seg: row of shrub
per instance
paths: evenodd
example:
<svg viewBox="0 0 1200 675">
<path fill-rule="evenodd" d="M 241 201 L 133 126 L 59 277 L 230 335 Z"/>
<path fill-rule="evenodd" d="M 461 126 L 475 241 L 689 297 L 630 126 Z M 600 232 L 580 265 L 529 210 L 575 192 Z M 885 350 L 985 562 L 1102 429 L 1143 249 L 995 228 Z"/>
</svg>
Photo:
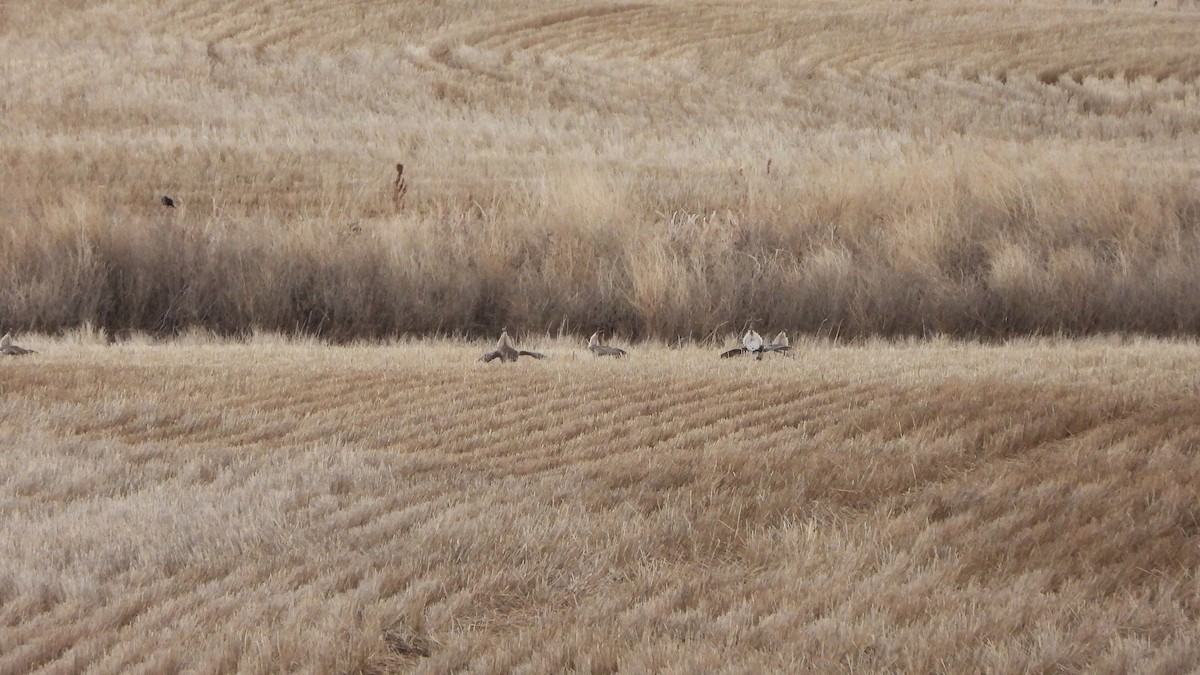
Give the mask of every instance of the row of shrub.
<svg viewBox="0 0 1200 675">
<path fill-rule="evenodd" d="M 435 334 L 491 335 L 504 326 L 529 331 L 589 333 L 598 326 L 631 338 L 697 339 L 737 332 L 747 325 L 834 337 L 949 335 L 989 339 L 1020 335 L 1128 332 L 1155 335 L 1200 335 L 1200 194 L 1185 176 L 1147 175 L 1080 167 L 1017 167 L 985 162 L 966 164 L 958 161 L 871 170 L 805 183 L 747 183 L 704 202 L 703 192 L 668 194 L 595 173 L 556 183 L 552 191 L 520 199 L 423 204 L 416 198 L 408 211 L 349 223 L 330 215 L 295 218 L 171 210 L 111 213 L 99 208 L 74 208 L 48 200 L 20 211 L 0 240 L 0 328 L 57 331 L 88 323 L 114 334 L 134 330 L 166 335 L 198 326 L 231 336 L 258 330 L 313 335 L 335 341 Z M 668 200 L 690 207 L 669 210 Z"/>
</svg>

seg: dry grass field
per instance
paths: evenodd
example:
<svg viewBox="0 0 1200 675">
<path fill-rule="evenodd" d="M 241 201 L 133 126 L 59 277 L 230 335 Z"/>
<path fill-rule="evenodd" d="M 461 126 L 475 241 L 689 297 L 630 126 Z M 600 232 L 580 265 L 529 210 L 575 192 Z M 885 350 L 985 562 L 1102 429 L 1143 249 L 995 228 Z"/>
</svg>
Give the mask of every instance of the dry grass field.
<svg viewBox="0 0 1200 675">
<path fill-rule="evenodd" d="M 0 3 L 0 328 L 39 354 L 0 358 L 0 673 L 340 672 L 1187 672 L 1200 662 L 1200 342 L 1200 5 L 1194 0 L 839 0 L 573 1 L 56 0 Z M 799 336 L 797 358 L 717 359 L 719 344 L 750 324 Z M 477 362 L 503 325 L 550 359 L 507 364 Z M 606 328 L 631 356 L 596 360 L 577 338 Z M 393 187 L 397 162 L 405 164 L 406 193 Z"/>
<path fill-rule="evenodd" d="M 975 346 L 939 341 L 800 345 L 797 358 L 717 360 L 713 350 L 643 346 L 624 360 L 595 359 L 572 341 L 524 340 L 551 358 L 505 366 L 477 362 L 486 345 L 443 341 L 340 347 L 263 338 L 240 344 L 190 339 L 169 347 L 135 341 L 109 347 L 78 337 L 55 341 L 29 336 L 39 354 L 0 362 L 0 673 L 319 672 L 1064 672 L 1187 672 L 1200 662 L 1200 506 L 1200 380 L 1196 342 L 1093 340 Z"/>
<path fill-rule="evenodd" d="M 1092 334 L 1118 331 L 1160 335 L 1200 335 L 1200 50 L 1200 6 L 1193 0 L 1119 2 L 930 0 L 565 2 L 554 0 L 403 2 L 124 0 L 86 2 L 0 4 L 0 224 L 0 327 L 55 332 L 88 323 L 107 329 L 173 333 L 197 325 L 228 335 L 259 331 L 314 334 L 336 341 L 440 333 L 479 336 L 509 327 L 588 334 L 597 323 L 636 337 L 697 338 L 755 320 L 812 334 L 842 336 Z M 398 205 L 391 190 L 395 163 L 405 162 L 408 192 Z M 164 193 L 179 201 L 176 210 L 159 205 Z"/>
</svg>

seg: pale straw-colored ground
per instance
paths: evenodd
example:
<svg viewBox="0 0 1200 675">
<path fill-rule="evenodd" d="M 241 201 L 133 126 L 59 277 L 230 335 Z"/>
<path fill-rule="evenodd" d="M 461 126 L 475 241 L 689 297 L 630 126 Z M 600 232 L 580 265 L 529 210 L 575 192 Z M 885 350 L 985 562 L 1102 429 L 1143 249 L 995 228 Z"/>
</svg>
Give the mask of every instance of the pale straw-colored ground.
<svg viewBox="0 0 1200 675">
<path fill-rule="evenodd" d="M 1197 617 L 1200 378 L 1196 343 L 1112 340 L 1023 342 L 993 347 L 952 343 L 799 344 L 796 358 L 717 360 L 715 348 L 635 346 L 628 360 L 597 360 L 572 341 L 524 338 L 552 358 L 504 365 L 475 361 L 490 345 L 438 341 L 339 348 L 260 337 L 245 345 L 194 338 L 170 345 L 135 341 L 105 348 L 85 336 L 54 340 L 32 335 L 20 339 L 41 354 L 0 360 L 0 672 L 388 672 L 397 670 L 706 672 L 813 671 L 1183 671 L 1200 658 Z"/>
<path fill-rule="evenodd" d="M 1194 0 L 1012 2 L 916 0 L 582 3 L 573 1 L 64 0 L 0 5 L 0 328 L 40 354 L 0 360 L 0 673 L 385 672 L 1183 672 L 1200 662 L 1197 343 L 1114 337 L 975 345 L 942 340 L 840 344 L 800 338 L 796 358 L 717 360 L 718 345 L 690 346 L 746 325 L 813 335 L 1200 334 L 1200 13 Z M 385 341 L 396 335 L 493 335 L 504 325 L 550 360 L 478 364 L 489 343 Z M 597 361 L 576 341 L 538 338 L 561 330 L 580 336 L 599 328 L 663 341 L 632 344 L 628 361 Z M 398 205 L 391 184 L 395 162 L 406 162 L 409 191 Z M 325 335 L 350 347 L 269 337 L 273 333 Z M 226 342 L 187 332 L 197 326 L 252 340 Z M 137 331 L 185 336 L 153 344 Z M 86 324 L 122 337 L 112 347 Z"/>
</svg>

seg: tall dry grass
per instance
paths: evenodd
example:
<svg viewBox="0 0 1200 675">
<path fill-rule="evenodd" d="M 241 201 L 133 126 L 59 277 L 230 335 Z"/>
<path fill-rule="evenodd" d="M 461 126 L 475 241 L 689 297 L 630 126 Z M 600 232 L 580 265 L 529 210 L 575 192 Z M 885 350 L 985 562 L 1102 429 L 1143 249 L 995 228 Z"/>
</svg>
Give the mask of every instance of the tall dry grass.
<svg viewBox="0 0 1200 675">
<path fill-rule="evenodd" d="M 798 359 L 718 361 L 715 351 L 642 346 L 621 362 L 594 358 L 576 343 L 525 340 L 552 358 L 508 367 L 476 362 L 485 345 L 441 342 L 331 348 L 259 336 L 245 345 L 188 339 L 169 347 L 130 341 L 108 348 L 90 332 L 65 341 L 23 336 L 41 355 L 0 361 L 0 672 L 568 672 L 1187 672 L 1200 658 L 1197 636 L 1198 431 L 1194 342 L 1093 340 L 976 346 L 937 340 L 842 346 L 803 340 Z"/>
<path fill-rule="evenodd" d="M 126 2 L 6 8 L 0 30 L 1 182 L 0 327 L 59 331 L 89 323 L 115 334 L 133 330 L 174 333 L 196 325 L 223 333 L 282 331 L 342 339 L 408 334 L 493 332 L 501 326 L 590 332 L 597 324 L 634 337 L 697 338 L 755 322 L 823 335 L 1010 335 L 1127 332 L 1166 335 L 1200 334 L 1198 274 L 1200 59 L 1191 44 L 1200 24 L 1194 3 L 905 4 L 887 2 L 598 5 L 542 2 L 442 3 L 438 8 L 367 4 Z M 410 191 L 398 212 L 389 193 L 395 162 L 407 164 Z M 161 209 L 159 195 L 174 195 L 181 209 Z"/>
</svg>

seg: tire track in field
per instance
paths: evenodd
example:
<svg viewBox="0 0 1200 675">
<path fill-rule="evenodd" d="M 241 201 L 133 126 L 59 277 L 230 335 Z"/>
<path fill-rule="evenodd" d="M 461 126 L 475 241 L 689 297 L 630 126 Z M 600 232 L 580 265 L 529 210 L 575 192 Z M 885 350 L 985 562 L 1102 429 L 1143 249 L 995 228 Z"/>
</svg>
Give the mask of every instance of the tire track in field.
<svg viewBox="0 0 1200 675">
<path fill-rule="evenodd" d="M 387 15 L 391 3 L 381 0 L 343 0 L 339 2 L 291 0 L 208 0 L 194 3 L 176 2 L 155 12 L 148 23 L 154 33 L 175 33 L 212 43 L 226 41 L 244 44 L 259 50 L 278 47 L 290 50 L 309 48 L 327 43 L 329 35 L 343 35 L 347 44 L 356 44 L 355 36 L 368 33 L 380 18 Z"/>
<path fill-rule="evenodd" d="M 619 438 L 625 425 L 618 423 L 618 418 L 637 417 L 653 400 L 666 398 L 684 405 L 683 399 L 710 391 L 711 387 L 697 387 L 695 383 L 668 383 L 664 386 L 652 386 L 633 389 L 622 387 L 614 391 L 597 391 L 597 381 L 579 381 L 554 388 L 555 396 L 548 400 L 533 383 L 522 388 L 534 393 L 506 402 L 500 414 L 484 415 L 479 420 L 473 409 L 471 423 L 455 425 L 444 433 L 418 440 L 427 452 L 438 452 L 439 448 L 445 448 L 453 454 L 455 464 L 477 466 L 482 459 L 489 462 L 499 461 L 510 452 L 522 453 L 521 447 L 533 447 L 538 455 L 544 452 L 538 445 L 568 439 L 573 433 L 562 426 L 568 414 L 573 414 L 577 422 L 570 429 L 579 429 L 579 437 L 589 438 L 599 430 L 606 434 L 608 439 Z M 586 415 L 596 420 L 612 420 L 616 428 L 611 430 L 601 424 L 578 424 Z M 614 370 L 626 368 L 625 364 L 614 364 Z M 504 439 L 498 449 L 495 444 L 498 439 Z"/>
<path fill-rule="evenodd" d="M 555 444 L 562 435 L 571 432 L 553 426 L 528 438 L 521 446 L 497 448 L 482 466 L 493 476 L 529 476 L 548 473 L 557 474 L 564 469 L 575 471 L 595 463 L 608 463 L 621 456 L 635 458 L 650 453 L 665 455 L 692 452 L 700 448 L 752 435 L 757 429 L 781 423 L 778 411 L 785 407 L 793 411 L 801 411 L 792 391 L 765 391 L 751 379 L 738 384 L 733 381 L 715 382 L 699 386 L 695 383 L 672 392 L 651 388 L 648 399 L 660 404 L 648 407 L 641 401 L 627 407 L 629 415 L 617 420 L 618 409 L 609 422 L 570 438 L 562 445 Z M 820 395 L 827 394 L 831 389 L 822 385 Z M 833 390 L 839 390 L 842 385 L 834 385 Z"/>
<path fill-rule="evenodd" d="M 1063 95 L 1092 112 L 1104 112 L 1113 100 L 1109 87 L 1143 75 L 1159 80 L 1174 77 L 1194 89 L 1200 76 L 1200 53 L 1183 47 L 1200 28 L 1200 13 L 1154 14 L 1123 7 L 1102 11 L 1075 5 L 1040 7 L 979 6 L 970 12 L 935 6 L 748 6 L 743 3 L 606 3 L 569 8 L 500 10 L 483 17 L 452 19 L 439 29 L 404 36 L 398 54 L 433 78 L 439 95 L 451 103 L 500 100 L 519 106 L 565 108 L 608 114 L 640 115 L 659 107 L 663 114 L 695 114 L 715 108 L 760 115 L 765 109 L 779 115 L 812 96 L 811 75 L 828 87 L 844 87 L 861 94 L 849 97 L 847 115 L 855 116 L 855 100 L 863 99 L 861 115 L 871 117 L 881 90 L 894 93 L 903 106 L 919 106 L 934 86 L 943 105 L 953 107 L 956 99 L 996 107 L 999 99 L 1018 103 L 1025 112 L 995 112 L 1033 120 L 1065 105 Z M 387 48 L 386 32 L 377 28 L 396 12 L 385 3 L 244 0 L 191 5 L 177 2 L 157 11 L 151 23 L 156 29 L 293 53 L 357 46 Z M 743 75 L 758 63 L 761 77 L 773 77 L 784 96 L 748 96 Z M 1167 101 L 1138 90 L 1131 106 L 1154 106 Z M 1150 48 L 1144 43 L 1147 29 L 1162 37 Z M 1193 119 L 1181 111 L 1178 124 L 1191 125 Z M 798 68 L 803 77 L 788 77 L 790 68 Z M 1069 86 L 1096 77 L 1092 84 Z"/>
<path fill-rule="evenodd" d="M 1095 8 L 1072 4 L 1037 7 L 981 6 L 970 12 L 934 6 L 829 6 L 781 7 L 719 2 L 689 3 L 628 3 L 591 4 L 567 9 L 502 11 L 485 17 L 453 21 L 423 38 L 424 46 L 407 52 L 414 63 L 465 85 L 483 79 L 502 85 L 542 86 L 526 64 L 492 63 L 464 53 L 461 47 L 496 55 L 516 53 L 584 60 L 630 58 L 662 66 L 691 59 L 703 52 L 746 58 L 785 48 L 784 62 L 803 62 L 836 80 L 857 82 L 867 73 L 886 73 L 913 80 L 928 72 L 955 82 L 954 72 L 1010 76 L 1028 73 L 1052 83 L 1060 73 L 1079 81 L 1086 77 L 1109 78 L 1130 72 L 1194 83 L 1200 71 L 1200 55 L 1185 46 L 1200 28 L 1200 12 L 1153 13 L 1131 7 Z M 386 33 L 377 28 L 399 11 L 383 0 L 328 2 L 265 0 L 210 0 L 200 3 L 173 2 L 153 9 L 148 25 L 156 33 L 174 33 L 211 42 L 230 40 L 258 49 L 277 48 L 288 51 L 356 45 L 385 46 Z M 624 78 L 618 69 L 602 68 L 588 75 L 615 82 Z M 1160 37 L 1149 49 L 1144 41 L 1147 29 Z"/>
<path fill-rule="evenodd" d="M 533 48 L 558 31 L 575 32 L 582 26 L 591 26 L 596 22 L 624 18 L 646 10 L 648 6 L 639 4 L 613 5 L 608 4 L 513 17 L 485 26 L 457 26 L 429 37 L 424 46 L 408 52 L 408 59 L 436 76 L 470 89 L 483 82 L 499 88 L 508 96 L 559 99 L 586 109 L 617 106 L 632 110 L 631 101 L 592 100 L 587 92 L 602 82 L 611 83 L 618 80 L 617 75 L 602 68 L 589 68 L 585 78 L 550 69 L 540 60 L 549 52 Z M 483 62 L 473 54 L 476 49 L 501 56 L 498 60 Z M 532 65 L 526 57 L 516 64 L 511 58 L 514 53 L 530 53 L 536 61 Z M 589 86 L 583 86 L 584 81 L 591 81 Z"/>
<path fill-rule="evenodd" d="M 519 430 L 520 443 L 494 447 L 484 447 L 472 464 L 480 467 L 492 477 L 527 476 L 545 473 L 567 465 L 572 466 L 596 457 L 609 457 L 640 452 L 665 438 L 676 435 L 680 431 L 664 431 L 664 420 L 687 418 L 690 422 L 700 403 L 714 397 L 722 385 L 690 383 L 682 386 L 625 391 L 616 400 L 606 397 L 598 401 L 590 396 L 564 407 L 560 411 L 583 411 L 587 414 L 594 414 L 594 421 L 564 421 L 539 412 L 540 422 Z"/>
</svg>

